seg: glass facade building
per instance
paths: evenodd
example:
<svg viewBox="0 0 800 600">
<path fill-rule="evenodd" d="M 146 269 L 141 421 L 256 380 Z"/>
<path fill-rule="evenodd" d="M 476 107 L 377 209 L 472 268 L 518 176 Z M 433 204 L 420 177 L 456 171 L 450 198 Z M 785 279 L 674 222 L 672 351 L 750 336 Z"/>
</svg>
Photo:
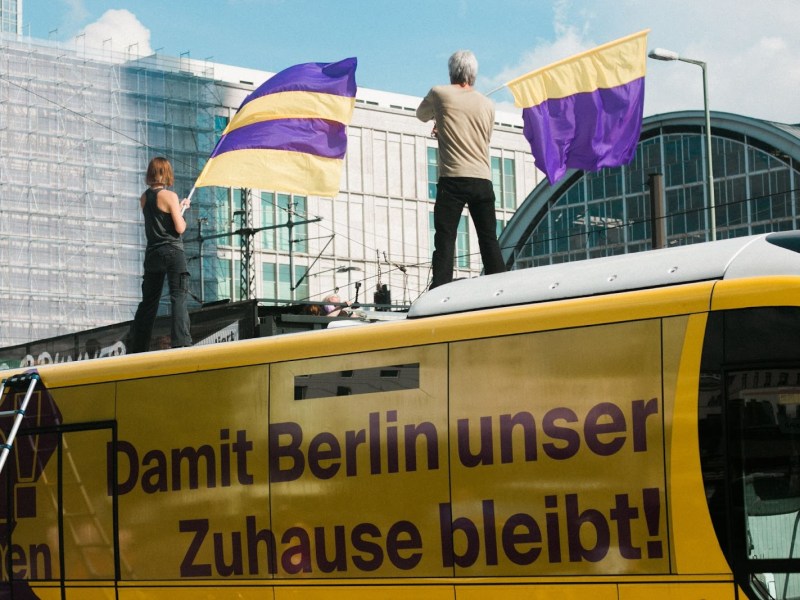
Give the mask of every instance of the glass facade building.
<svg viewBox="0 0 800 600">
<path fill-rule="evenodd" d="M 800 214 L 800 127 L 769 122 L 723 113 L 712 113 L 712 162 L 714 174 L 714 207 L 710 204 L 707 193 L 704 118 L 701 111 L 685 111 L 646 118 L 634 161 L 626 166 L 593 172 L 572 171 L 554 187 L 544 182 L 533 190 L 513 218 L 501 240 L 508 263 L 519 269 L 542 265 L 653 249 L 657 227 L 663 232 L 665 246 L 711 241 L 711 218 L 715 219 L 717 239 L 798 228 Z M 652 176 L 660 175 L 664 194 L 659 199 L 651 195 Z"/>
</svg>

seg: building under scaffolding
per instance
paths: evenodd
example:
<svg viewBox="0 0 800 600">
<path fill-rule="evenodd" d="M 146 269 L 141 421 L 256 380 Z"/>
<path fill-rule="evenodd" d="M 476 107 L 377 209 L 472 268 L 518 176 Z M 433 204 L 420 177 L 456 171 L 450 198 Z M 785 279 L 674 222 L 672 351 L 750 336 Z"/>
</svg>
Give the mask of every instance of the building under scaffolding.
<svg viewBox="0 0 800 600">
<path fill-rule="evenodd" d="M 38 42 L 2 39 L 0 50 L 0 312 L 0 346 L 127 320 L 140 297 L 143 232 L 137 199 L 143 188 L 143 175 L 151 155 L 168 155 L 177 166 L 176 175 L 195 173 L 199 162 L 207 157 L 214 141 L 215 87 L 210 73 L 190 72 L 182 61 L 157 58 L 132 60 L 110 53 L 95 55 Z M 191 187 L 191 181 L 178 181 L 176 187 Z"/>
</svg>

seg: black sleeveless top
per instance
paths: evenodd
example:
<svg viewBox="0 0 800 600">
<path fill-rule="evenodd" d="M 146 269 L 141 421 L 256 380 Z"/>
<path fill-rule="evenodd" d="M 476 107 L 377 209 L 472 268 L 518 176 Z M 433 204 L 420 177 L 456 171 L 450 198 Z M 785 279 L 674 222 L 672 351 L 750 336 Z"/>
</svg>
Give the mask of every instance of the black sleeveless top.
<svg viewBox="0 0 800 600">
<path fill-rule="evenodd" d="M 143 211 L 145 226 L 145 231 L 147 242 L 147 249 L 149 250 L 166 244 L 170 244 L 182 249 L 183 247 L 181 236 L 175 229 L 172 214 L 163 212 L 159 209 L 157 203 L 157 195 L 158 191 L 148 187 L 145 193 L 145 200 Z"/>
</svg>

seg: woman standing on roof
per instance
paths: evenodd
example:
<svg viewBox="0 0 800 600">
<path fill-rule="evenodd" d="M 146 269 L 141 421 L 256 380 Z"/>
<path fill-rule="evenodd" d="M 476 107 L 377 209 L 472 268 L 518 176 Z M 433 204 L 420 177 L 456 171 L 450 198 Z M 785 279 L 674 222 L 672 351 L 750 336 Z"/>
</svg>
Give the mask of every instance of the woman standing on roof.
<svg viewBox="0 0 800 600">
<path fill-rule="evenodd" d="M 162 157 L 156 157 L 151 160 L 146 173 L 147 190 L 140 196 L 140 204 L 143 211 L 147 244 L 144 262 L 144 273 L 142 287 L 142 298 L 135 315 L 132 327 L 130 353 L 148 351 L 165 277 L 169 287 L 172 314 L 171 347 L 191 346 L 190 325 L 187 305 L 188 281 L 189 275 L 181 236 L 186 229 L 186 222 L 181 213 L 190 206 L 190 199 L 179 200 L 176 193 L 166 188 L 174 184 L 173 170 L 169 161 Z"/>
</svg>

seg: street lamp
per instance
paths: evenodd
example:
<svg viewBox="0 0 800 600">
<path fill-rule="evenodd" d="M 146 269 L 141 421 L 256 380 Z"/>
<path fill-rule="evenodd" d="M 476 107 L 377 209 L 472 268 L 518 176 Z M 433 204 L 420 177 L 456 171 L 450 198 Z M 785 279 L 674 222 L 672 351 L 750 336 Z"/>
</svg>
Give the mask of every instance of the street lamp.
<svg viewBox="0 0 800 600">
<path fill-rule="evenodd" d="M 706 63 L 704 62 L 680 56 L 677 52 L 660 48 L 657 48 L 650 51 L 648 55 L 651 58 L 664 61 L 680 61 L 700 66 L 702 70 L 703 80 L 703 92 L 705 119 L 706 149 L 706 163 L 707 175 L 706 180 L 708 193 L 711 231 L 711 241 L 716 240 L 715 197 L 712 164 L 712 147 L 710 117 L 707 80 Z"/>
</svg>

